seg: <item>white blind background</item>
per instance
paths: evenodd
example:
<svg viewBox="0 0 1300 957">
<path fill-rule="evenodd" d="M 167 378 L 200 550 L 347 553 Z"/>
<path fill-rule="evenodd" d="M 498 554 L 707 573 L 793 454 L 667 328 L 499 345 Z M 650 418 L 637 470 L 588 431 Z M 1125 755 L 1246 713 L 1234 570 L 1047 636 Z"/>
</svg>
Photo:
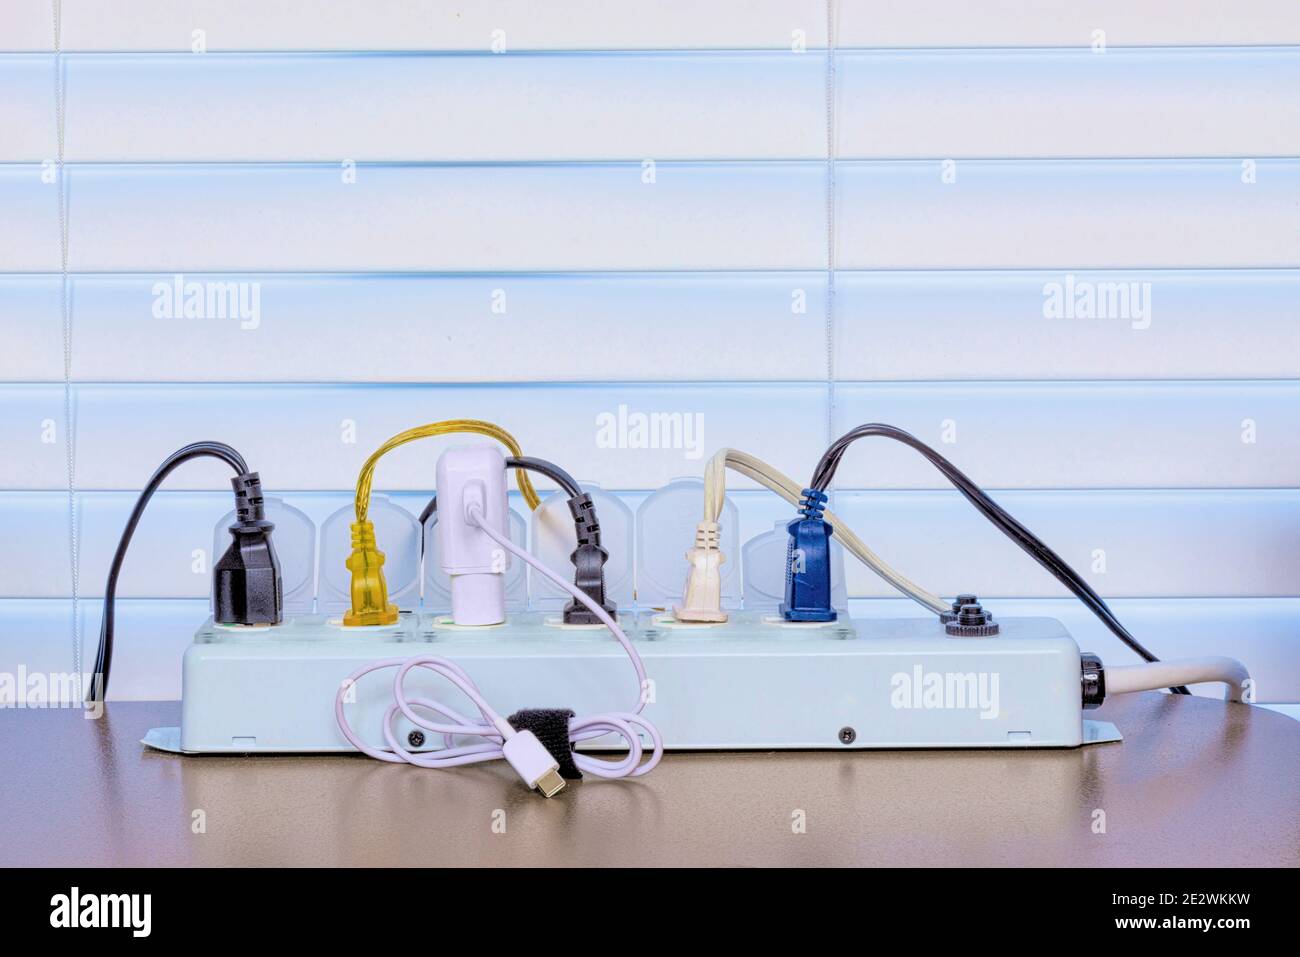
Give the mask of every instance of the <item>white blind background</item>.
<svg viewBox="0 0 1300 957">
<path fill-rule="evenodd" d="M 106 566 L 136 492 L 166 453 L 198 437 L 235 443 L 274 491 L 318 522 L 348 502 L 360 461 L 388 435 L 420 422 L 469 415 L 500 421 L 534 451 L 638 505 L 647 491 L 704 467 L 688 450 L 600 448 L 598 413 L 679 412 L 702 416 L 702 455 L 732 444 L 806 477 L 830 436 L 869 419 L 897 423 L 937 446 L 1081 570 L 1143 641 L 1162 655 L 1232 653 L 1253 668 L 1264 701 L 1300 701 L 1300 9 L 1292 2 L 840 2 L 831 51 L 825 2 L 315 3 L 8 0 L 0 10 L 0 514 L 10 546 L 0 552 L 0 671 L 88 668 L 72 634 L 94 641 Z M 1108 661 L 1131 657 L 1078 605 L 904 449 L 863 445 L 844 460 L 835 507 L 884 557 L 936 592 L 976 591 L 1002 614 L 1053 614 Z M 209 573 L 192 569 L 230 501 L 224 474 L 197 464 L 175 474 L 141 523 L 122 582 L 117 696 L 177 697 L 180 653 L 205 612 Z M 157 286 L 175 278 L 258 290 L 255 318 L 159 316 Z M 1111 282 L 1144 288 L 1145 314 L 1093 318 L 1050 315 L 1044 286 L 1105 288 Z M 376 485 L 418 514 L 438 445 L 386 459 Z M 743 542 L 789 513 L 777 498 L 734 478 Z M 854 614 L 914 614 L 863 569 L 847 569 Z M 828 121 L 833 118 L 833 251 L 828 245 Z"/>
</svg>

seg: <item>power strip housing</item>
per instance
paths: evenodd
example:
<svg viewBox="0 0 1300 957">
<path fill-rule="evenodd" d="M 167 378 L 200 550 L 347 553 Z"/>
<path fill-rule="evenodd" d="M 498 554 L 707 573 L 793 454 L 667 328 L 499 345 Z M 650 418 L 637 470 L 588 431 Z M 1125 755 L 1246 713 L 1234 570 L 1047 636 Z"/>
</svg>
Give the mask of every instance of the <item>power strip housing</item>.
<svg viewBox="0 0 1300 957">
<path fill-rule="evenodd" d="M 1082 720 L 1079 649 L 1062 624 L 1049 618 L 1000 618 L 1000 635 L 977 638 L 949 637 L 936 619 L 790 623 L 754 612 L 735 612 L 726 624 L 684 625 L 659 612 L 620 619 L 642 656 L 650 679 L 645 713 L 659 728 L 669 749 L 1067 748 L 1119 737 L 1111 726 Z M 323 615 L 301 616 L 272 627 L 229 627 L 205 623 L 184 656 L 182 718 L 179 736 L 156 735 L 151 742 L 189 753 L 344 752 L 352 750 L 335 724 L 334 699 L 342 680 L 355 669 L 378 659 L 436 653 L 463 666 L 502 715 L 524 707 L 568 707 L 579 713 L 629 710 L 641 694 L 625 653 L 602 626 L 565 626 L 557 616 L 531 612 L 495 626 L 460 627 L 439 615 L 403 614 L 393 626 L 347 628 Z M 383 748 L 380 723 L 392 699 L 392 670 L 367 676 L 357 683 L 347 707 L 353 728 L 367 741 Z M 458 691 L 419 669 L 408 678 L 408 690 L 473 713 Z M 415 729 L 399 715 L 394 727 L 400 741 Z M 594 748 L 618 746 L 613 739 L 591 743 Z"/>
</svg>

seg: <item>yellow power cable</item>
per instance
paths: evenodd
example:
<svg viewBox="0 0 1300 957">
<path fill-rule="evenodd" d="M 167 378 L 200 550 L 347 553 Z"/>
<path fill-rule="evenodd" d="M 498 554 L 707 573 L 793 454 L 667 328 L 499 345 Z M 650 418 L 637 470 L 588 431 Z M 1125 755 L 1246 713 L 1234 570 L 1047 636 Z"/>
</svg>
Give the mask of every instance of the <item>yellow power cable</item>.
<svg viewBox="0 0 1300 957">
<path fill-rule="evenodd" d="M 477 433 L 493 438 L 502 444 L 516 457 L 523 455 L 521 447 L 515 438 L 503 428 L 487 421 L 471 419 L 453 419 L 419 426 L 400 433 L 387 440 L 367 459 L 360 471 L 356 487 L 356 518 L 359 523 L 367 518 L 374 473 L 378 460 L 388 452 L 400 446 L 419 439 L 458 433 Z M 517 485 L 530 510 L 535 510 L 541 502 L 525 470 L 519 468 L 516 472 Z"/>
<path fill-rule="evenodd" d="M 378 549 L 373 525 L 368 516 L 374 472 L 379 459 L 391 450 L 418 439 L 458 433 L 472 433 L 484 435 L 499 441 L 516 457 L 523 455 L 520 444 L 508 431 L 490 422 L 472 419 L 453 419 L 419 426 L 400 433 L 387 440 L 364 463 L 358 477 L 355 500 L 355 522 L 351 525 L 353 550 L 346 563 L 351 575 L 351 608 L 343 616 L 344 626 L 388 625 L 397 621 L 398 608 L 387 601 L 387 587 L 383 572 L 384 554 Z M 516 473 L 517 486 L 531 511 L 537 509 L 540 500 L 526 472 L 520 468 Z"/>
</svg>

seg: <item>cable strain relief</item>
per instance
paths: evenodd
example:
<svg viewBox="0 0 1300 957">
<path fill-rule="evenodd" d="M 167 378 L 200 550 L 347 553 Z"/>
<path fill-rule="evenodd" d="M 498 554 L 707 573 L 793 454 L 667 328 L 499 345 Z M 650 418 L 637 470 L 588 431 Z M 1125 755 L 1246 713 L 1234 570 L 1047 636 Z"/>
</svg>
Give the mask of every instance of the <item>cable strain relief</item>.
<svg viewBox="0 0 1300 957">
<path fill-rule="evenodd" d="M 351 545 L 354 550 L 363 549 L 377 549 L 377 543 L 374 525 L 369 519 L 350 524 L 351 536 Z"/>
<path fill-rule="evenodd" d="M 714 552 L 720 548 L 720 526 L 718 522 L 702 521 L 696 527 L 694 547 Z"/>
<path fill-rule="evenodd" d="M 1084 710 L 1091 710 L 1097 708 L 1104 702 L 1106 695 L 1105 668 L 1102 661 L 1097 654 L 1090 652 L 1080 652 L 1081 674 L 1081 702 Z"/>
<path fill-rule="evenodd" d="M 231 482 L 235 497 L 236 520 L 238 524 L 246 524 L 263 521 L 265 517 L 263 492 L 259 472 L 247 472 L 232 477 Z"/>
<path fill-rule="evenodd" d="M 804 517 L 812 519 L 822 519 L 828 497 L 825 492 L 814 488 L 804 488 L 802 494 L 799 511 Z"/>
<path fill-rule="evenodd" d="M 577 542 L 579 546 L 590 544 L 599 547 L 601 542 L 600 527 L 596 516 L 594 504 L 589 494 L 584 492 L 569 499 L 568 506 L 575 523 Z"/>
</svg>

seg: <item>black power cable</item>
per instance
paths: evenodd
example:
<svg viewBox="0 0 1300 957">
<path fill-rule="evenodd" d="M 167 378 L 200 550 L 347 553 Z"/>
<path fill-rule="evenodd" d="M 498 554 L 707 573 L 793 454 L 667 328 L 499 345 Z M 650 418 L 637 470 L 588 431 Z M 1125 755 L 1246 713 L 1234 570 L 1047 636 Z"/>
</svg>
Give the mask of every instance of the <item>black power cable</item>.
<svg viewBox="0 0 1300 957">
<path fill-rule="evenodd" d="M 575 498 L 584 494 L 579 485 L 569 473 L 557 465 L 546 460 L 528 456 L 519 456 L 506 458 L 506 467 L 533 471 L 550 479 L 562 488 L 570 498 Z"/>
<path fill-rule="evenodd" d="M 883 437 L 893 439 L 916 450 L 938 469 L 976 509 L 1071 591 L 1122 641 L 1148 663 L 1160 660 L 1139 642 L 1120 622 L 1106 603 L 1085 580 L 1045 543 L 1001 507 L 953 464 L 933 449 L 906 431 L 886 424 L 872 423 L 858 426 L 839 438 L 826 450 L 813 473 L 811 488 L 825 493 L 848 446 L 861 437 Z M 1184 685 L 1169 689 L 1175 694 L 1191 694 Z"/>
<path fill-rule="evenodd" d="M 506 468 L 526 469 L 543 475 L 560 485 L 571 499 L 583 494 L 581 488 L 568 472 L 553 463 L 538 458 L 521 456 L 505 458 Z M 437 496 L 435 492 L 419 516 L 419 523 L 422 528 L 437 510 Z M 420 546 L 423 550 L 423 536 Z"/>
<path fill-rule="evenodd" d="M 159 466 L 143 489 L 128 519 L 110 566 L 104 594 L 104 605 L 97 655 L 86 699 L 92 702 L 104 701 L 107 692 L 112 662 L 115 619 L 115 600 L 118 578 L 135 530 L 153 494 L 172 471 L 182 464 L 201 457 L 217 458 L 234 469 L 237 507 L 236 541 L 231 549 L 215 567 L 220 569 L 220 587 L 214 599 L 233 609 L 226 615 L 218 613 L 219 619 L 279 621 L 281 603 L 278 561 L 270 544 L 271 523 L 264 520 L 259 477 L 250 471 L 241 454 L 226 443 L 200 440 L 173 453 Z"/>
</svg>

